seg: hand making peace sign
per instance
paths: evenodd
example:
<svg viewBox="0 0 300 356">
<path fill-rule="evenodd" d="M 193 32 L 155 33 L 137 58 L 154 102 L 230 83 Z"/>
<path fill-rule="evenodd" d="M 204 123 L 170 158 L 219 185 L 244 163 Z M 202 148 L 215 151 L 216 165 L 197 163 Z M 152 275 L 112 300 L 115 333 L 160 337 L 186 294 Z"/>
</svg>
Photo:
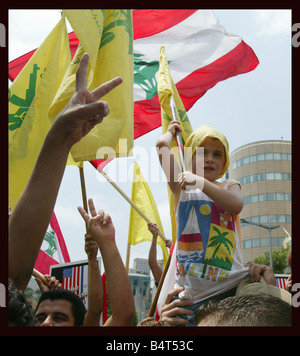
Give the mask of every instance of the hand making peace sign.
<svg viewBox="0 0 300 356">
<path fill-rule="evenodd" d="M 108 93 L 117 86 L 122 83 L 122 77 L 117 77 L 99 86 L 90 93 L 87 88 L 86 78 L 87 68 L 89 60 L 89 56 L 86 52 L 82 57 L 76 73 L 76 90 L 68 103 L 62 112 L 58 116 L 54 123 L 55 125 L 60 124 L 62 132 L 71 145 L 79 141 L 92 130 L 94 126 L 102 122 L 105 116 L 107 116 L 109 112 L 108 103 L 104 101 L 97 101 L 102 97 Z"/>
<path fill-rule="evenodd" d="M 109 242 L 115 242 L 115 230 L 110 215 L 106 214 L 104 211 L 100 210 L 97 212 L 92 199 L 89 199 L 88 202 L 91 218 L 89 215 L 82 207 L 78 207 L 78 210 L 83 218 L 87 224 L 88 230 L 91 235 L 101 248 L 101 244 Z"/>
</svg>

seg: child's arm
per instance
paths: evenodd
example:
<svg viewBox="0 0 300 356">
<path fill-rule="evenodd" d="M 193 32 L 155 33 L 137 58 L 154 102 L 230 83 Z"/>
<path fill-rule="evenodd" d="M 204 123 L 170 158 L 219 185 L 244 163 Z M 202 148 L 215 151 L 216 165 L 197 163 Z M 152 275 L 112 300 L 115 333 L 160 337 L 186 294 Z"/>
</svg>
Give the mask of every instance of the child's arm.
<svg viewBox="0 0 300 356">
<path fill-rule="evenodd" d="M 215 203 L 226 211 L 231 214 L 238 215 L 242 211 L 243 207 L 243 198 L 242 198 L 240 186 L 237 184 L 232 185 L 228 189 L 224 189 L 214 184 L 206 179 L 204 179 L 204 183 L 203 192 L 212 199 Z"/>
<path fill-rule="evenodd" d="M 179 185 L 183 188 L 187 185 L 191 186 L 195 189 L 198 188 L 200 189 L 219 206 L 229 213 L 236 215 L 240 213 L 243 207 L 243 200 L 240 187 L 237 183 L 229 187 L 228 190 L 224 189 L 213 183 L 203 177 L 198 176 L 190 172 L 184 172 L 179 174 Z"/>
<path fill-rule="evenodd" d="M 162 275 L 162 271 L 160 267 L 157 262 L 157 247 L 158 229 L 156 224 L 152 222 L 148 223 L 148 228 L 151 233 L 153 234 L 152 241 L 149 251 L 148 258 L 148 263 L 154 277 L 156 283 L 158 284 Z"/>
<path fill-rule="evenodd" d="M 180 172 L 180 168 L 171 150 L 171 144 L 174 139 L 176 130 L 182 131 L 179 121 L 171 121 L 171 122 L 166 133 L 161 136 L 157 141 L 156 145 L 160 163 L 165 174 L 170 188 L 176 198 L 179 187 L 178 181 L 177 177 Z"/>
</svg>

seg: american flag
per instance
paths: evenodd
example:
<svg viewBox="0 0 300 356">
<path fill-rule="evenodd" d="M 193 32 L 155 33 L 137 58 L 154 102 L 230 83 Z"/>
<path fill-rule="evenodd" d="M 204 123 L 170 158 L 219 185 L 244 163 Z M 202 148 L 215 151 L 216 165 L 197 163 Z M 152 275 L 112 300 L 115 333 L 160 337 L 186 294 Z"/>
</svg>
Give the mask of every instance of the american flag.
<svg viewBox="0 0 300 356">
<path fill-rule="evenodd" d="M 276 286 L 282 289 L 286 290 L 286 279 L 284 278 L 276 278 Z"/>
<path fill-rule="evenodd" d="M 275 274 L 276 282 L 276 286 L 282 289 L 287 290 L 286 285 L 286 281 L 288 277 L 288 275 L 283 275 Z"/>
<path fill-rule="evenodd" d="M 62 272 L 62 285 L 64 289 L 70 290 L 85 300 L 86 293 L 88 282 L 88 265 L 76 265 L 78 266 L 69 267 L 65 267 Z"/>
</svg>

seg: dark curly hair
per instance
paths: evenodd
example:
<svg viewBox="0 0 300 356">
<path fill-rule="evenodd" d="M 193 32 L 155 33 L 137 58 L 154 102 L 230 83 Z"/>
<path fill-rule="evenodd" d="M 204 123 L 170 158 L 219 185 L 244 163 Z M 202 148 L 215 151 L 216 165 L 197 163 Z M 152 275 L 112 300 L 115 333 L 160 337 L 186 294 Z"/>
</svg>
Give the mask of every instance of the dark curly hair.
<svg viewBox="0 0 300 356">
<path fill-rule="evenodd" d="M 37 326 L 38 324 L 34 315 L 32 306 L 30 302 L 26 298 L 23 292 L 14 285 L 13 281 L 9 279 L 8 288 L 8 316 L 9 326 Z"/>
</svg>

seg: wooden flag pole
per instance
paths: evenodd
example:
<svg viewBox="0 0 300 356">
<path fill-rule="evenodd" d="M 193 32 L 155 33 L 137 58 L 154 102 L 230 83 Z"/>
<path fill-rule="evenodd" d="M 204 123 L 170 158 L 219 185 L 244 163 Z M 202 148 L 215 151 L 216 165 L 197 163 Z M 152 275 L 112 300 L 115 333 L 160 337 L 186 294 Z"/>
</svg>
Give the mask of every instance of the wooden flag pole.
<svg viewBox="0 0 300 356">
<path fill-rule="evenodd" d="M 127 247 L 126 260 L 126 264 L 125 266 L 127 274 L 129 273 L 129 268 L 130 256 L 131 244 L 129 243 L 128 242 Z"/>
<path fill-rule="evenodd" d="M 178 149 L 179 156 L 182 169 L 182 171 L 186 171 L 187 170 L 185 161 L 184 156 L 184 149 L 182 141 L 182 139 L 180 131 L 176 130 L 176 132 L 175 136 Z M 172 95 L 170 99 L 170 104 L 172 115 L 172 121 L 178 121 L 176 105 L 174 100 L 173 95 Z"/>
<path fill-rule="evenodd" d="M 150 309 L 148 313 L 148 317 L 153 317 L 155 313 L 157 303 L 161 290 L 166 275 L 170 264 L 171 258 L 173 256 L 169 255 L 166 265 L 164 269 L 157 288 L 156 293 L 151 305 Z"/>
<path fill-rule="evenodd" d="M 32 271 L 32 276 L 36 278 L 39 278 L 43 283 L 44 284 L 47 286 L 48 286 L 48 282 L 44 276 L 39 273 L 35 270 Z"/>
<path fill-rule="evenodd" d="M 149 219 L 135 203 L 126 195 L 106 173 L 102 170 L 98 170 L 106 179 L 129 203 L 141 216 L 147 223 L 150 223 L 151 221 Z M 166 237 L 158 230 L 158 233 L 164 241 L 166 244 L 167 240 Z"/>
<path fill-rule="evenodd" d="M 150 309 L 148 315 L 148 317 L 153 317 L 153 316 L 155 312 L 157 303 L 165 277 L 167 273 L 170 264 L 171 256 L 170 254 L 169 256 L 166 265 L 160 280 L 159 283 L 154 300 L 153 301 Z M 178 149 L 179 156 L 182 170 L 182 172 L 187 170 L 185 161 L 184 156 L 184 150 L 182 142 L 182 139 L 180 131 L 176 131 L 176 132 L 175 136 Z M 170 99 L 170 106 L 172 114 L 172 121 L 178 121 L 176 105 L 173 96 L 173 94 Z"/>
<path fill-rule="evenodd" d="M 84 177 L 83 164 L 82 167 L 79 167 L 80 177 L 81 187 L 83 203 L 83 206 L 86 212 L 88 213 L 88 209 L 87 200 L 86 192 L 85 181 Z M 86 227 L 86 233 L 88 233 L 88 228 L 87 223 L 85 223 Z"/>
</svg>

